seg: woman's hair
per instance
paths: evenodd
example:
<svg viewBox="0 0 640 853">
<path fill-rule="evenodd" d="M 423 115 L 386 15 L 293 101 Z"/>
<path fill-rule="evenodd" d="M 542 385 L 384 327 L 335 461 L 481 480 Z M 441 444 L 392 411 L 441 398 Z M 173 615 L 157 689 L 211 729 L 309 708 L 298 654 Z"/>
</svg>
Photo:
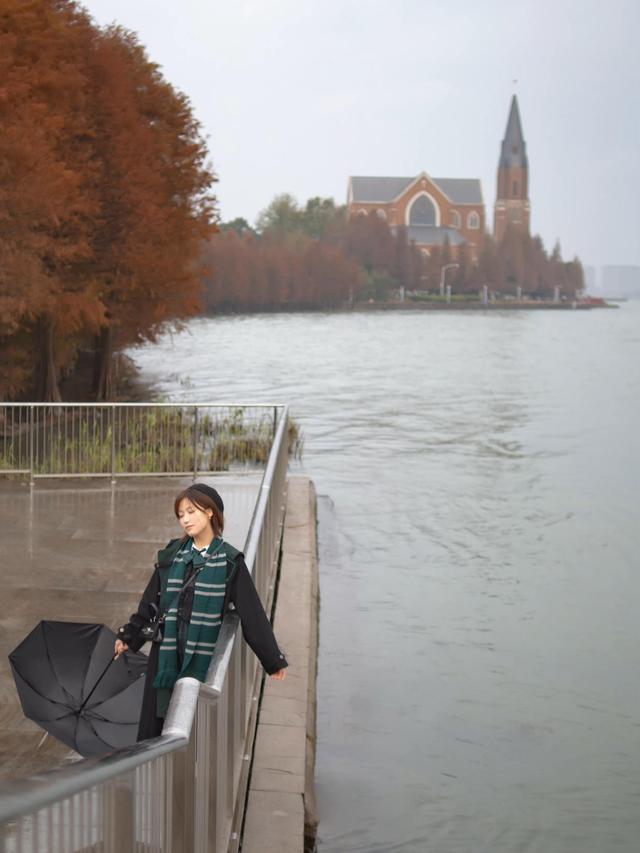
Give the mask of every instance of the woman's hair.
<svg viewBox="0 0 640 853">
<path fill-rule="evenodd" d="M 181 502 L 186 499 L 203 511 L 211 510 L 213 514 L 211 518 L 211 522 L 214 536 L 221 536 L 224 529 L 224 515 L 211 497 L 191 485 L 179 493 L 175 499 L 174 506 L 175 517 L 179 517 L 179 507 Z"/>
</svg>

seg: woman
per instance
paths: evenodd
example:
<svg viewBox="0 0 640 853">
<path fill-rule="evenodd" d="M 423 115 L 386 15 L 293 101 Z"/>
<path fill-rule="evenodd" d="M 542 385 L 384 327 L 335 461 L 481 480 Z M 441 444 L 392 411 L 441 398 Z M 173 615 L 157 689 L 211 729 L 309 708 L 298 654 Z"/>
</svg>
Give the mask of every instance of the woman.
<svg viewBox="0 0 640 853">
<path fill-rule="evenodd" d="M 269 675 L 278 680 L 284 679 L 287 662 L 278 646 L 242 554 L 222 539 L 224 524 L 224 505 L 218 491 L 199 482 L 182 491 L 175 499 L 174 510 L 185 535 L 181 538 L 172 540 L 159 552 L 154 572 L 144 592 L 136 613 L 118 631 L 115 647 L 116 656 L 129 649 L 137 651 L 157 629 L 160 615 L 162 626 L 151 646 L 138 737 L 138 741 L 160 735 L 174 684 L 178 678 L 189 676 L 204 682 L 226 608 L 235 609 L 240 619 L 244 637 Z"/>
</svg>

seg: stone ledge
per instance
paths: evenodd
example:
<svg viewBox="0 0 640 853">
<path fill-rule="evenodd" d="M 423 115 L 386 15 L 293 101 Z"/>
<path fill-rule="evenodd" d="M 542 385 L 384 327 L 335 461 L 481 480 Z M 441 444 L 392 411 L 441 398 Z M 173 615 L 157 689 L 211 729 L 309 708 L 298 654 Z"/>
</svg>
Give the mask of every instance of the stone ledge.
<svg viewBox="0 0 640 853">
<path fill-rule="evenodd" d="M 303 700 L 270 694 L 263 699 L 260 715 L 261 723 L 265 725 L 273 724 L 301 726 L 306 727 L 306 698 Z"/>
<path fill-rule="evenodd" d="M 260 763 L 264 757 L 269 756 L 294 757 L 304 752 L 305 731 L 298 726 L 278 724 L 270 724 L 263 727 L 261 717 L 254 752 L 254 765 Z"/>
<path fill-rule="evenodd" d="M 284 682 L 266 681 L 260 711 L 247 804 L 247 811 L 242 844 L 243 853 L 304 853 L 305 831 L 316 830 L 315 797 L 313 789 L 313 768 L 315 757 L 315 682 L 317 645 L 318 591 L 316 545 L 316 498 L 313 483 L 306 477 L 290 477 L 288 487 L 280 575 L 274 622 L 275 635 L 290 661 Z"/>
<path fill-rule="evenodd" d="M 242 849 L 244 853 L 301 853 L 300 828 L 304 822 L 304 808 L 302 796 L 298 793 L 292 793 L 272 791 L 254 791 L 249 796 Z"/>
</svg>

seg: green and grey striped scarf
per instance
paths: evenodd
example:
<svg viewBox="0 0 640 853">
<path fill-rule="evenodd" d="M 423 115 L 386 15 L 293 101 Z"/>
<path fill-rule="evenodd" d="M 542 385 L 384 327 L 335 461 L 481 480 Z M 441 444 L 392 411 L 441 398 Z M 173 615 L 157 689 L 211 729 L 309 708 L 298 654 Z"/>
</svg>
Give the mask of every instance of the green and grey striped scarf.
<svg viewBox="0 0 640 853">
<path fill-rule="evenodd" d="M 192 547 L 193 541 L 191 537 L 178 552 L 169 571 L 166 590 L 161 599 L 161 612 L 165 613 L 164 636 L 159 649 L 158 672 L 152 685 L 156 688 L 172 688 L 178 678 L 190 676 L 204 682 L 219 633 L 223 615 L 222 611 L 226 588 L 227 558 L 224 541 L 216 536 L 203 555 Z M 177 611 L 179 595 L 184 583 L 186 565 L 192 561 L 198 574 L 195 583 L 192 612 L 189 624 L 182 667 L 178 671 L 177 628 Z"/>
</svg>

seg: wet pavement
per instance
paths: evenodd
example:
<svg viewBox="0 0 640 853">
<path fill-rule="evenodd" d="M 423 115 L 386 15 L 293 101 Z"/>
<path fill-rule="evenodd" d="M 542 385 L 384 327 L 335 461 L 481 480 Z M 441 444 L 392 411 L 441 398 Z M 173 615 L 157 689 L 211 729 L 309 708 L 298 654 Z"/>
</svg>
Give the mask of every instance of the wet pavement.
<svg viewBox="0 0 640 853">
<path fill-rule="evenodd" d="M 104 623 L 115 630 L 133 612 L 153 568 L 156 551 L 180 532 L 173 511 L 173 500 L 178 491 L 191 483 L 189 478 L 126 478 L 113 485 L 103 480 L 38 480 L 32 488 L 23 480 L 0 480 L 0 534 L 3 544 L 3 605 L 0 617 L 0 773 L 2 777 L 19 776 L 54 767 L 70 757 L 69 750 L 49 736 L 43 739 L 43 731 L 22 714 L 7 656 L 41 619 Z M 237 547 L 243 548 L 262 475 L 242 473 L 198 478 L 218 488 L 225 503 L 225 539 Z"/>
</svg>

